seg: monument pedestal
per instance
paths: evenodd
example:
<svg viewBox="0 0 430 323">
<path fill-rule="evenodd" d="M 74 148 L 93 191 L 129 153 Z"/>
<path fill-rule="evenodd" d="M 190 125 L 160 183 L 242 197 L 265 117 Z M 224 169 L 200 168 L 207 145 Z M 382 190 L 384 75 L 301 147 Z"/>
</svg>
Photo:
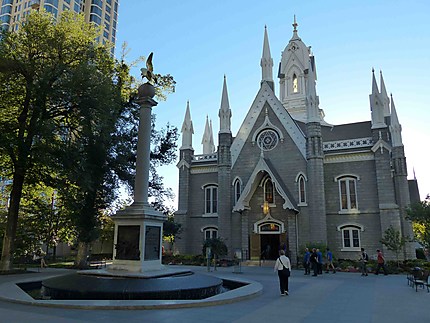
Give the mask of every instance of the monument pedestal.
<svg viewBox="0 0 430 323">
<path fill-rule="evenodd" d="M 162 232 L 163 222 L 168 218 L 154 209 L 146 203 L 133 203 L 133 204 L 118 212 L 112 218 L 115 223 L 114 245 L 113 256 L 113 264 L 109 266 L 108 271 L 126 271 L 143 273 L 149 271 L 162 270 L 163 266 L 161 262 L 162 256 Z"/>
</svg>

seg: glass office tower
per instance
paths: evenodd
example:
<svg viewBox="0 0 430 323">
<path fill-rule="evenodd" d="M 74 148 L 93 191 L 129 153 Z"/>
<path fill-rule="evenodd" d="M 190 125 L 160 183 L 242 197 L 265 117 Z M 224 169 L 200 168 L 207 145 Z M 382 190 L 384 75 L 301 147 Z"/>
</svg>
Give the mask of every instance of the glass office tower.
<svg viewBox="0 0 430 323">
<path fill-rule="evenodd" d="M 66 10 L 72 10 L 77 13 L 84 13 L 87 22 L 92 22 L 103 28 L 102 42 L 111 41 L 115 46 L 119 0 L 0 0 L 1 5 L 0 10 L 0 28 L 12 31 L 18 30 L 20 21 L 32 10 L 38 10 L 42 8 L 51 13 L 56 17 Z M 113 55 L 114 49 L 111 50 Z"/>
</svg>

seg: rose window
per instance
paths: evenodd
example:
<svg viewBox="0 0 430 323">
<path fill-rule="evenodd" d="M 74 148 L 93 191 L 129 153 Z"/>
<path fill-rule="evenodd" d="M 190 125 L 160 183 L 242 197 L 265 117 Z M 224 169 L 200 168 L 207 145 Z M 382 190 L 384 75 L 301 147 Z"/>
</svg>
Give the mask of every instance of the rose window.
<svg viewBox="0 0 430 323">
<path fill-rule="evenodd" d="M 271 150 L 277 146 L 279 140 L 278 138 L 278 134 L 274 131 L 270 129 L 266 129 L 268 130 L 264 130 L 258 135 L 257 139 L 257 143 L 260 148 L 265 151 L 267 151 Z"/>
</svg>

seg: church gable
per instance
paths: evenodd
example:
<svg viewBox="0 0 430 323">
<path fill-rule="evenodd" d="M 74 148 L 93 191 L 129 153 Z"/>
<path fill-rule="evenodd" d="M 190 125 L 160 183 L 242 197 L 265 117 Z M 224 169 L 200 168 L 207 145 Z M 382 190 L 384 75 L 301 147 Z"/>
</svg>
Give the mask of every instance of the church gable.
<svg viewBox="0 0 430 323">
<path fill-rule="evenodd" d="M 234 166 L 244 146 L 247 141 L 253 141 L 257 139 L 255 133 L 254 128 L 262 125 L 256 125 L 256 123 L 263 110 L 266 105 L 273 111 L 280 122 L 284 130 L 283 136 L 287 135 L 291 138 L 304 158 L 307 156 L 305 150 L 306 146 L 306 139 L 303 133 L 277 98 L 267 83 L 263 82 L 261 87 L 238 132 L 231 146 L 232 166 Z"/>
</svg>

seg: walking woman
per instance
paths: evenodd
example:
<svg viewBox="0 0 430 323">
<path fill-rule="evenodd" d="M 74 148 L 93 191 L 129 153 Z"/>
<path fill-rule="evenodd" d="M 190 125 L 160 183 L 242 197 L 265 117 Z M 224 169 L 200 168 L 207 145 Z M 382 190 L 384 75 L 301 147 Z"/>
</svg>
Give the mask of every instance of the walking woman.
<svg viewBox="0 0 430 323">
<path fill-rule="evenodd" d="M 281 296 L 288 295 L 288 280 L 290 275 L 291 269 L 291 264 L 289 258 L 285 255 L 285 251 L 281 249 L 279 252 L 279 256 L 275 263 L 274 269 L 275 273 L 277 270 L 279 279 Z"/>
</svg>

